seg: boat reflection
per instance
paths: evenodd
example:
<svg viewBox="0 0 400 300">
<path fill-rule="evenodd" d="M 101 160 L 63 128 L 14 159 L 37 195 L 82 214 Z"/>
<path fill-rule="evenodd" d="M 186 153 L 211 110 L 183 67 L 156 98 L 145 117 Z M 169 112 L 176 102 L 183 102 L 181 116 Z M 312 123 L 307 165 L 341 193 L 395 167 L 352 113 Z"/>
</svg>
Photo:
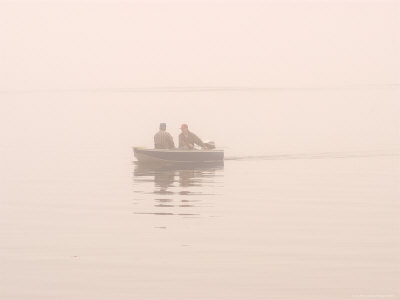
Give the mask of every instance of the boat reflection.
<svg viewBox="0 0 400 300">
<path fill-rule="evenodd" d="M 199 216 L 203 208 L 212 206 L 212 198 L 216 196 L 223 185 L 223 163 L 202 165 L 189 164 L 171 165 L 150 165 L 135 162 L 134 167 L 134 183 L 136 196 L 135 203 L 138 210 L 135 214 L 171 215 L 192 216 Z"/>
</svg>

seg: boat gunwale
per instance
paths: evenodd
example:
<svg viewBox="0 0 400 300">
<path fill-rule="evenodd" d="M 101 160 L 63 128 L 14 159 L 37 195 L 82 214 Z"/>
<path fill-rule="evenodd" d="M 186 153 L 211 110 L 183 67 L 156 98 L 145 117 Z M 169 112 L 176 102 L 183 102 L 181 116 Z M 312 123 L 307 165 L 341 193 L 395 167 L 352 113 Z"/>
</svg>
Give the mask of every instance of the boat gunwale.
<svg viewBox="0 0 400 300">
<path fill-rule="evenodd" d="M 180 149 L 163 149 L 147 148 L 133 147 L 134 151 L 142 151 L 161 152 L 185 152 L 189 153 L 198 152 L 224 152 L 224 150 L 222 149 L 194 149 L 190 150 Z"/>
<path fill-rule="evenodd" d="M 215 149 L 209 150 L 186 150 L 178 149 L 180 150 L 172 149 L 150 149 L 135 147 L 133 147 L 134 152 L 136 157 L 139 162 L 143 162 L 150 163 L 148 162 L 169 163 L 176 163 L 180 164 L 189 163 L 206 163 L 224 162 L 224 150 Z M 195 159 L 186 159 L 182 160 L 175 156 L 180 154 L 184 155 L 195 156 Z M 160 157 L 157 155 L 166 156 L 172 155 L 176 158 L 170 157 Z M 206 157 L 210 155 L 212 157 Z M 199 155 L 201 156 L 199 160 Z"/>
</svg>

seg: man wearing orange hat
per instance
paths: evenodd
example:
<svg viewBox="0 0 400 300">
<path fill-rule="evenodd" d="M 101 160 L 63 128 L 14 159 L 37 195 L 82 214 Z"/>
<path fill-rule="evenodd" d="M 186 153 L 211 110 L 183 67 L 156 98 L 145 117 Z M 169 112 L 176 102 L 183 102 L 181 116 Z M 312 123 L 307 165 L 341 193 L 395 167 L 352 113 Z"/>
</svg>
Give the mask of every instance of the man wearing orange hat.
<svg viewBox="0 0 400 300">
<path fill-rule="evenodd" d="M 195 144 L 203 148 L 206 148 L 206 146 L 200 138 L 196 135 L 188 130 L 188 125 L 186 124 L 182 124 L 180 128 L 182 132 L 179 136 L 179 148 L 183 149 L 190 150 L 194 149 Z"/>
</svg>

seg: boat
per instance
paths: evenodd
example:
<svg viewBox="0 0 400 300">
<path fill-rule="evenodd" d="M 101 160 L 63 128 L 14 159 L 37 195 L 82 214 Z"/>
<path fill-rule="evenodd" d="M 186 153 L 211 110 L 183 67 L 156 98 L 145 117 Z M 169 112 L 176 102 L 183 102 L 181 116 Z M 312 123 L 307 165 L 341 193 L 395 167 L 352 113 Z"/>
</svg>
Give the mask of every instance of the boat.
<svg viewBox="0 0 400 300">
<path fill-rule="evenodd" d="M 136 147 L 134 147 L 133 150 L 136 158 L 138 162 L 145 163 L 208 163 L 223 163 L 224 157 L 224 150 L 213 149 L 211 150 L 197 150 L 169 149 L 151 149 Z"/>
</svg>

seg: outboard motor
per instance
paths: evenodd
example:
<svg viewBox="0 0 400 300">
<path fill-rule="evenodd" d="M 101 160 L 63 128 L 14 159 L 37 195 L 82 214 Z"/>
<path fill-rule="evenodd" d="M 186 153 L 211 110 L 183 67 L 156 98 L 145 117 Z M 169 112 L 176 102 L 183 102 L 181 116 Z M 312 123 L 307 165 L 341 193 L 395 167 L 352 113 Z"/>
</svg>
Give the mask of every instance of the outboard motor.
<svg viewBox="0 0 400 300">
<path fill-rule="evenodd" d="M 206 148 L 211 150 L 216 148 L 215 145 L 216 144 L 212 141 L 205 141 L 203 142 Z"/>
</svg>

